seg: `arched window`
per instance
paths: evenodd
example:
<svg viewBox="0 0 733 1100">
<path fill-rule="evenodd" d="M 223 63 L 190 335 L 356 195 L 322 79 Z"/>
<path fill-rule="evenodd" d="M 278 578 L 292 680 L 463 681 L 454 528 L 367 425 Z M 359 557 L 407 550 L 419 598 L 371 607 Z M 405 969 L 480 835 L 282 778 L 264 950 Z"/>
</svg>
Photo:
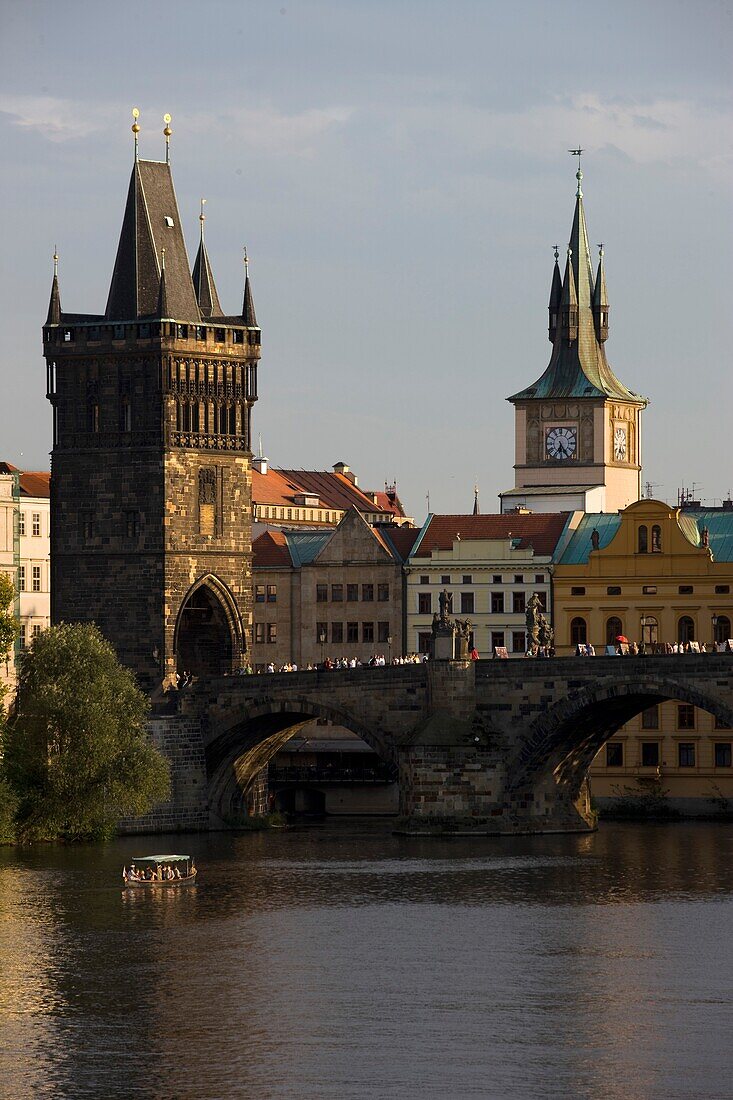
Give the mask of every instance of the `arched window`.
<svg viewBox="0 0 733 1100">
<path fill-rule="evenodd" d="M 653 525 L 651 532 L 651 551 L 654 553 L 660 553 L 662 549 L 661 527 L 658 525 Z"/>
<path fill-rule="evenodd" d="M 648 529 L 646 525 L 641 525 L 638 530 L 638 553 L 648 553 Z"/>
<path fill-rule="evenodd" d="M 576 617 L 572 619 L 570 626 L 570 639 L 572 645 L 587 644 L 587 625 L 585 620 L 581 617 Z"/>
<path fill-rule="evenodd" d="M 682 616 L 678 622 L 678 642 L 683 643 L 691 642 L 695 640 L 695 625 L 693 619 L 688 616 Z"/>
<path fill-rule="evenodd" d="M 606 627 L 606 645 L 615 645 L 616 641 L 619 636 L 623 636 L 623 625 L 621 621 L 618 617 L 611 617 L 607 620 Z"/>
<path fill-rule="evenodd" d="M 731 621 L 729 617 L 725 616 L 717 616 L 717 621 L 715 625 L 715 641 L 719 643 L 724 642 L 731 637 Z"/>
</svg>

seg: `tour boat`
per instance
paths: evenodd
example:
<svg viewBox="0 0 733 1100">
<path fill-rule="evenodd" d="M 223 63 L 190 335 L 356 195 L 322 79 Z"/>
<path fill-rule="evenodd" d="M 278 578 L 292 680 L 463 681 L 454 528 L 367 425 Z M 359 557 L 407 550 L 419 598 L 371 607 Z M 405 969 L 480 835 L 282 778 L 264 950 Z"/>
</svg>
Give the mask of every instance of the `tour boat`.
<svg viewBox="0 0 733 1100">
<path fill-rule="evenodd" d="M 131 861 L 130 870 L 123 868 L 123 882 L 125 887 L 138 888 L 177 887 L 181 885 L 195 883 L 197 871 L 193 857 L 188 855 L 172 854 L 157 854 L 137 857 Z M 173 865 L 182 863 L 186 866 L 180 869 L 180 877 L 168 878 L 161 877 L 161 868 L 165 865 Z M 151 865 L 156 878 L 136 877 L 131 877 L 132 869 L 145 871 Z"/>
</svg>

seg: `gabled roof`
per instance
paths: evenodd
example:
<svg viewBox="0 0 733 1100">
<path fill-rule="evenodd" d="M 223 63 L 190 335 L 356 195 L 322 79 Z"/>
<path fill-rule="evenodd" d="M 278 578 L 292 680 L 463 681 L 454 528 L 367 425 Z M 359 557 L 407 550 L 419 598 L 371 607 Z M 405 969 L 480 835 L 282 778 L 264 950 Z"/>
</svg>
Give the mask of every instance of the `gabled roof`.
<svg viewBox="0 0 733 1100">
<path fill-rule="evenodd" d="M 429 557 L 433 550 L 450 550 L 457 535 L 463 540 L 515 539 L 517 549 L 528 549 L 531 545 L 536 555 L 551 557 L 568 521 L 569 512 L 559 513 L 465 515 L 430 515 L 423 528 L 419 542 L 413 552 L 413 557 Z"/>
<path fill-rule="evenodd" d="M 105 315 L 107 321 L 120 321 L 157 315 L 161 268 L 161 254 L 165 249 L 166 285 L 167 304 L 171 318 L 186 322 L 200 322 L 201 315 L 196 298 L 169 164 L 136 159 L 132 170 L 121 232 Z"/>
<path fill-rule="evenodd" d="M 253 568 L 280 566 L 290 567 L 292 563 L 285 535 L 281 532 L 267 530 L 252 541 Z"/>
</svg>

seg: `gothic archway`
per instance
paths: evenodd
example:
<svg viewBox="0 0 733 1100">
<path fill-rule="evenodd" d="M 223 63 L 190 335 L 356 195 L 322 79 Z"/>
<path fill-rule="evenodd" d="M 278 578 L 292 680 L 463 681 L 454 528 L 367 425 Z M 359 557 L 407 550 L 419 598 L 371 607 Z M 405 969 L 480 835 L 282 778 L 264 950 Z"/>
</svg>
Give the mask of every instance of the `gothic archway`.
<svg viewBox="0 0 733 1100">
<path fill-rule="evenodd" d="M 177 672 L 181 675 L 185 673 L 199 678 L 223 675 L 239 664 L 243 648 L 243 633 L 240 615 L 233 596 L 226 586 L 212 575 L 207 575 L 191 588 L 181 604 L 175 628 L 174 647 Z"/>
</svg>

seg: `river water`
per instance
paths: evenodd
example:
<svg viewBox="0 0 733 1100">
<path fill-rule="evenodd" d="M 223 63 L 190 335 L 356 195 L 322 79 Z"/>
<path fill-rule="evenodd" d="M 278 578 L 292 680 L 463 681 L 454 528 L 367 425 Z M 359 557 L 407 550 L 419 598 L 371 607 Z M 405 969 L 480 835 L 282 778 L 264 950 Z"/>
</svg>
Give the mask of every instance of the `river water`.
<svg viewBox="0 0 733 1100">
<path fill-rule="evenodd" d="M 286 832 L 121 840 L 106 846 L 0 849 L 0 1097 L 51 1097 L 303 1100 L 493 1097 L 716 1100 L 733 1095 L 733 827 L 713 824 L 606 824 L 593 836 L 426 841 L 391 836 L 389 822 L 351 822 Z M 118 888 L 119 871 L 132 854 L 171 849 L 196 853 L 201 879 L 196 887 L 142 894 Z"/>
</svg>

